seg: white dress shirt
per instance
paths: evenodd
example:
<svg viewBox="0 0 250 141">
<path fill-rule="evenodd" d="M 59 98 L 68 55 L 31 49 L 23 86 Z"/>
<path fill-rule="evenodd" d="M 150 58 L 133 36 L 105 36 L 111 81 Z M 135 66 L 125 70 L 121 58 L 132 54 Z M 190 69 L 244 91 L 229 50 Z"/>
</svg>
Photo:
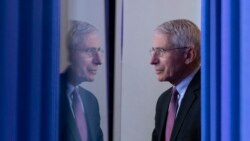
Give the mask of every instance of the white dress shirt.
<svg viewBox="0 0 250 141">
<path fill-rule="evenodd" d="M 179 105 L 177 110 L 177 114 L 176 112 L 177 115 L 182 102 L 182 100 L 186 92 L 187 88 L 194 76 L 196 74 L 200 67 L 198 68 L 192 73 L 183 80 L 176 86 L 176 90 L 177 90 L 179 94 L 178 97 L 178 105 Z"/>
</svg>

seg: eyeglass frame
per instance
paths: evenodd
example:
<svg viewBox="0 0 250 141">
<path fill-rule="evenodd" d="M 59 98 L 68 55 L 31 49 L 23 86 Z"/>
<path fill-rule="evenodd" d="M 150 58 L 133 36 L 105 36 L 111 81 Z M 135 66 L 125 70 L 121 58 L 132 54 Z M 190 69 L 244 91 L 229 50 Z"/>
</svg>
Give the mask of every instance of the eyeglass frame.
<svg viewBox="0 0 250 141">
<path fill-rule="evenodd" d="M 100 47 L 98 48 L 89 47 L 87 48 L 78 48 L 74 49 L 77 50 L 77 51 L 86 53 L 88 56 L 89 57 L 93 57 L 99 53 L 102 57 L 103 56 L 104 50 L 104 49 Z"/>
<path fill-rule="evenodd" d="M 152 47 L 149 51 L 151 56 L 153 56 L 155 54 L 160 57 L 161 57 L 167 52 L 178 49 L 186 49 L 191 47 L 185 47 L 171 48 L 156 48 Z"/>
</svg>

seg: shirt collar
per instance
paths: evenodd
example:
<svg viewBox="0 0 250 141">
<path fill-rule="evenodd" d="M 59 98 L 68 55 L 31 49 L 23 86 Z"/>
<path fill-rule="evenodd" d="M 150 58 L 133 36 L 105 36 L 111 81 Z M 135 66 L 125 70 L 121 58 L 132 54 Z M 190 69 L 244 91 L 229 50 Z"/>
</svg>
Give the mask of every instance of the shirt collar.
<svg viewBox="0 0 250 141">
<path fill-rule="evenodd" d="M 184 95 L 186 91 L 189 84 L 193 78 L 194 76 L 198 71 L 200 67 L 199 67 L 196 69 L 189 75 L 176 86 L 176 88 L 178 92 L 180 95 Z"/>
<path fill-rule="evenodd" d="M 67 96 L 70 98 L 73 91 L 76 89 L 77 93 L 78 91 L 79 86 L 77 86 L 79 85 L 75 86 L 69 83 L 67 85 Z"/>
</svg>

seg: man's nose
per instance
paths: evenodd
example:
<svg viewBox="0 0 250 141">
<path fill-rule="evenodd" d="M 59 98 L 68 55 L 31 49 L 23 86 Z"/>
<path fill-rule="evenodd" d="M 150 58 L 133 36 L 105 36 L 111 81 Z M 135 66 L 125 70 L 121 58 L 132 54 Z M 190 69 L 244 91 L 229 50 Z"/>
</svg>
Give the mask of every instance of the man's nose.
<svg viewBox="0 0 250 141">
<path fill-rule="evenodd" d="M 101 65 L 103 62 L 103 58 L 101 53 L 99 52 L 97 52 L 94 57 L 94 61 L 93 59 L 94 64 L 99 65 Z"/>
<path fill-rule="evenodd" d="M 150 63 L 151 65 L 155 65 L 155 64 L 159 63 L 159 59 L 155 53 L 153 53 L 151 57 L 151 62 Z"/>
</svg>

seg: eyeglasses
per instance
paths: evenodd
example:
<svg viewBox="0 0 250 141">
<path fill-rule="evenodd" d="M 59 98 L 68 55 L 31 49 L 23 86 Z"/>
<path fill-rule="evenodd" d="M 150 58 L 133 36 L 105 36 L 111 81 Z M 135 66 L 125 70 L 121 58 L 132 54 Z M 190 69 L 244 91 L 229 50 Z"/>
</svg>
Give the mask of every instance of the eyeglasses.
<svg viewBox="0 0 250 141">
<path fill-rule="evenodd" d="M 160 57 L 161 57 L 167 52 L 178 49 L 185 49 L 190 47 L 181 47 L 179 48 L 151 48 L 150 51 L 149 50 L 151 56 L 156 55 Z"/>
<path fill-rule="evenodd" d="M 98 54 L 98 53 L 102 56 L 104 52 L 104 49 L 102 48 L 78 48 L 77 50 L 81 52 L 87 53 L 85 54 L 89 56 L 89 57 L 93 57 Z"/>
</svg>

